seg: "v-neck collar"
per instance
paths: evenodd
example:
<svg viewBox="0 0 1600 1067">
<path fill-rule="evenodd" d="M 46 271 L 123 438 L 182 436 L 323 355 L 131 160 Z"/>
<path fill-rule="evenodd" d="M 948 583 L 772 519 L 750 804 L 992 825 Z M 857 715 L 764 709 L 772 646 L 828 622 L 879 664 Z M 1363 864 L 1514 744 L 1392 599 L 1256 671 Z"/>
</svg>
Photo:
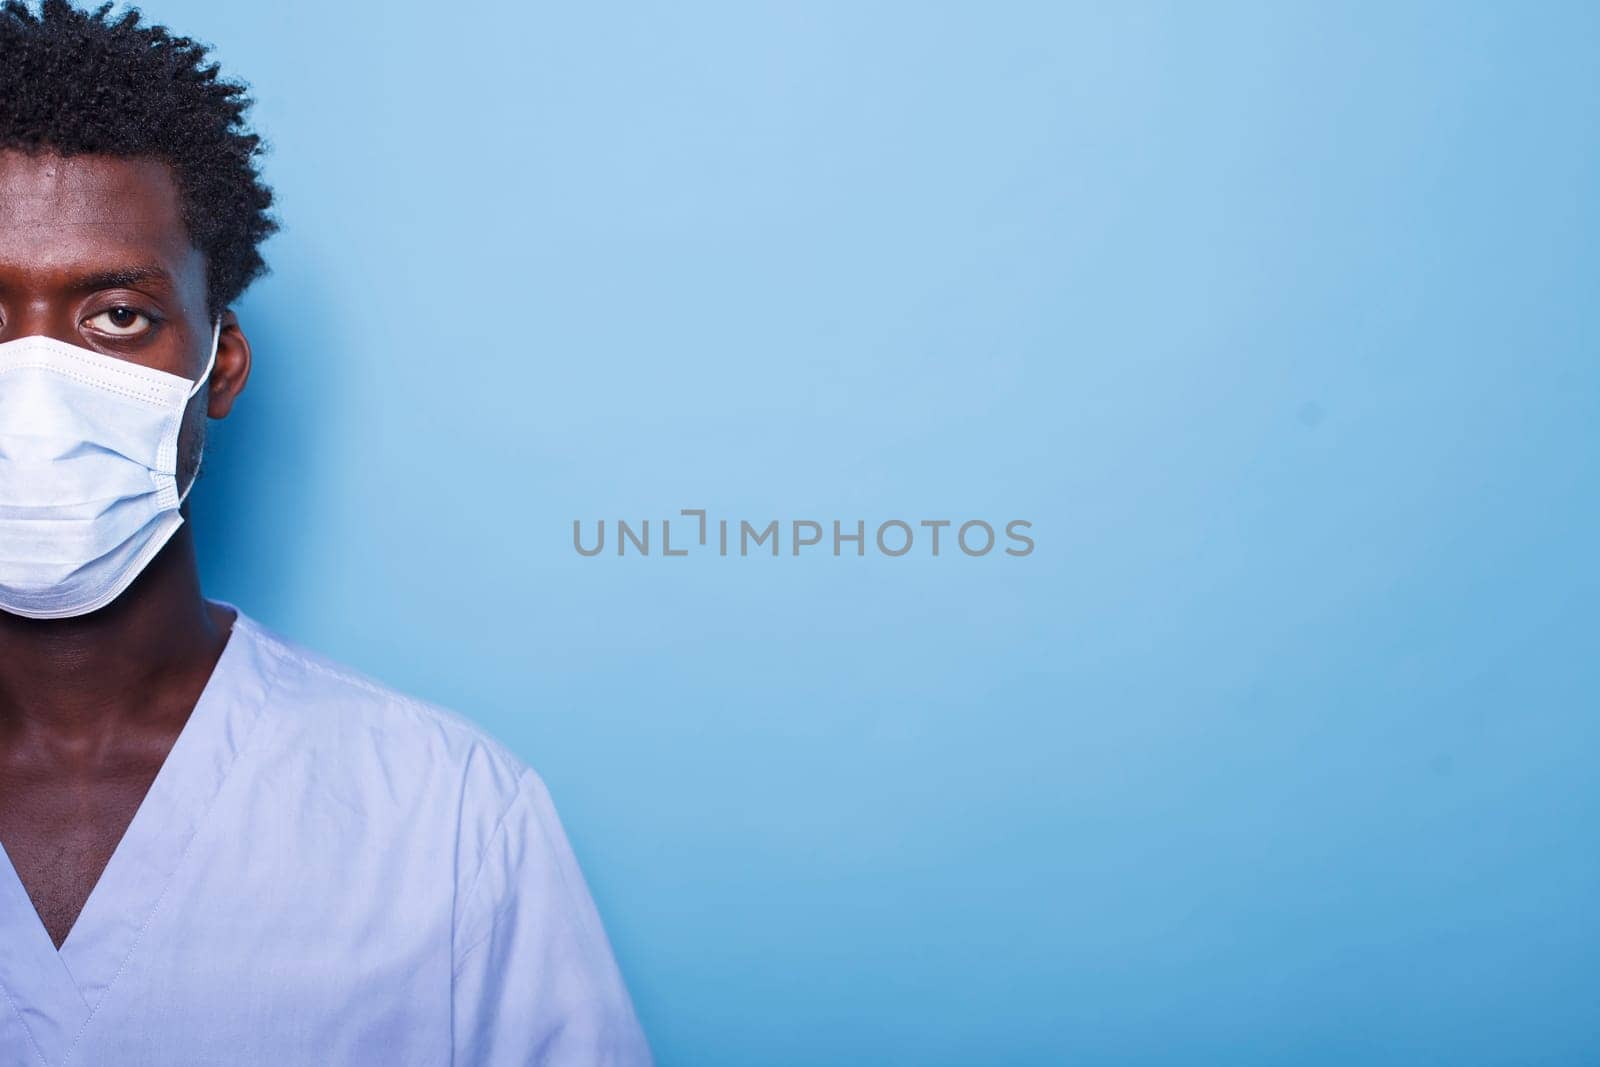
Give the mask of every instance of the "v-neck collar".
<svg viewBox="0 0 1600 1067">
<path fill-rule="evenodd" d="M 58 952 L 8 857 L 0 844 L 0 990 L 27 1030 L 36 1056 L 46 1065 L 62 1065 L 131 957 L 231 769 L 258 721 L 276 672 L 252 622 L 232 605 L 213 602 L 236 612 L 228 640 L 194 708 Z"/>
</svg>

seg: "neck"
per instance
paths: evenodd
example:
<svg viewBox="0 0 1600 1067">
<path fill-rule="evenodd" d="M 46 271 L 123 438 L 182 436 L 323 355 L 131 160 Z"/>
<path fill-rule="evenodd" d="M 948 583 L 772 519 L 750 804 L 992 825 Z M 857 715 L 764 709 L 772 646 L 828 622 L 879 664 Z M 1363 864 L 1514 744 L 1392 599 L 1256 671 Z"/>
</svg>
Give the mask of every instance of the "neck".
<svg viewBox="0 0 1600 1067">
<path fill-rule="evenodd" d="M 229 620 L 225 612 L 208 604 L 202 596 L 190 527 L 185 523 L 124 594 L 104 609 L 72 619 L 34 620 L 0 612 L 0 732 L 42 731 L 62 737 L 94 735 L 147 717 L 170 715 L 171 695 L 199 691 L 226 643 Z"/>
</svg>

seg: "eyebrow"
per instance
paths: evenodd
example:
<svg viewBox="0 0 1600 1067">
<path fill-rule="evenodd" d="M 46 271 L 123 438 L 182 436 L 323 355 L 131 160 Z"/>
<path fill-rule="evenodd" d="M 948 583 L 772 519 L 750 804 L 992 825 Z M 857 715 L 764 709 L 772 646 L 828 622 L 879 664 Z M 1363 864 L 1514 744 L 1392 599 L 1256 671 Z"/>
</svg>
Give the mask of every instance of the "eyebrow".
<svg viewBox="0 0 1600 1067">
<path fill-rule="evenodd" d="M 68 286 L 75 291 L 90 292 L 104 289 L 133 287 L 142 284 L 154 282 L 169 288 L 173 285 L 169 272 L 157 267 L 143 266 L 134 266 L 93 273 L 75 278 Z"/>
</svg>

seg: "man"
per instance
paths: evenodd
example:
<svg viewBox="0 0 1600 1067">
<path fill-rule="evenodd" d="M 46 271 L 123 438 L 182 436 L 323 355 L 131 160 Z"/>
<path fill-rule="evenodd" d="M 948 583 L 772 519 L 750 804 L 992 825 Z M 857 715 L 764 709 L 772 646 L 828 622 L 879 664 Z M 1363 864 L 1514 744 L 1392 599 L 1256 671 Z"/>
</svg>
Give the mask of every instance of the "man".
<svg viewBox="0 0 1600 1067">
<path fill-rule="evenodd" d="M 201 46 L 138 19 L 46 0 L 38 11 L 12 0 L 0 10 L 0 778 L 0 1064 L 638 1064 L 650 1058 L 588 893 L 541 781 L 506 751 L 459 719 L 391 692 L 276 637 L 232 607 L 204 599 L 182 503 L 198 472 L 206 417 L 227 417 L 250 375 L 251 347 L 230 305 L 264 268 L 257 246 L 274 230 L 243 88 L 218 77 Z"/>
</svg>

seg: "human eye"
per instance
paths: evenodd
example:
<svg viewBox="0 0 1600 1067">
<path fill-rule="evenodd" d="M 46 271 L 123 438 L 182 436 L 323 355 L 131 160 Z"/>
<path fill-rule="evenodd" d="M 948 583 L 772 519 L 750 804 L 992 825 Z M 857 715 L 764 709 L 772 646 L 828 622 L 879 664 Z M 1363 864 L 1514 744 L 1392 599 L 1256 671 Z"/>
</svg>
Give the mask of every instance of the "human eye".
<svg viewBox="0 0 1600 1067">
<path fill-rule="evenodd" d="M 84 324 L 87 328 L 108 336 L 118 338 L 130 338 L 139 336 L 149 331 L 154 324 L 152 317 L 132 307 L 125 305 L 119 305 L 101 312 L 85 320 Z"/>
</svg>

